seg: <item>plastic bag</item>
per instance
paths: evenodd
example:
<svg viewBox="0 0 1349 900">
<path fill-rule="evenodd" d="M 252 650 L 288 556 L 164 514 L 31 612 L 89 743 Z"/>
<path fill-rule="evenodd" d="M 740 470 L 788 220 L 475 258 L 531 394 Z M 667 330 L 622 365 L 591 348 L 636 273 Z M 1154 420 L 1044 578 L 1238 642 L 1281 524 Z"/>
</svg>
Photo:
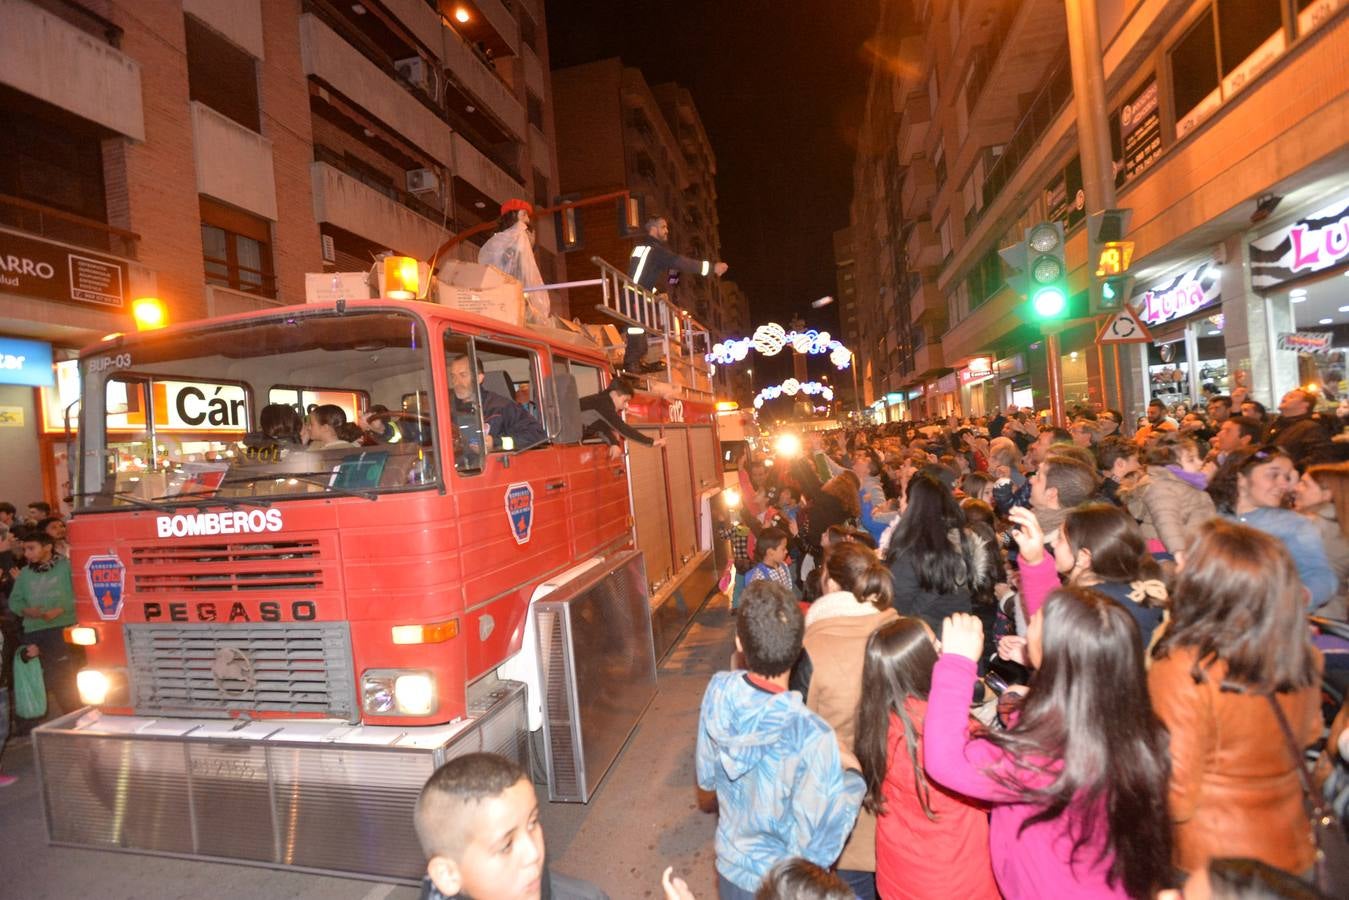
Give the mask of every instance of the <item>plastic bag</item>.
<svg viewBox="0 0 1349 900">
<path fill-rule="evenodd" d="M 486 241 L 479 252 L 478 263 L 499 269 L 519 281 L 527 288 L 535 288 L 543 284 L 542 276 L 537 266 L 530 234 L 524 222 L 517 222 L 508 228 L 495 234 Z M 550 319 L 551 308 L 550 299 L 547 292 L 534 290 L 526 294 L 526 315 L 528 323 L 547 324 Z"/>
<path fill-rule="evenodd" d="M 21 649 L 14 657 L 13 680 L 15 699 L 15 713 L 21 719 L 39 719 L 47 714 L 47 700 L 45 684 L 40 658 L 24 659 Z"/>
</svg>

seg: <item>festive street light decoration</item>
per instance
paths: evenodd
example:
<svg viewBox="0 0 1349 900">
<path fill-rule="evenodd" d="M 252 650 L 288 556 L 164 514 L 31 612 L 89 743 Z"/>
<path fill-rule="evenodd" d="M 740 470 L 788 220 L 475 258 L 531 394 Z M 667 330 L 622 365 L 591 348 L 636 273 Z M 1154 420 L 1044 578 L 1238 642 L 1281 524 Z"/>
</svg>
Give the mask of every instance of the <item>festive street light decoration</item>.
<svg viewBox="0 0 1349 900">
<path fill-rule="evenodd" d="M 798 394 L 817 395 L 828 401 L 832 401 L 834 396 L 832 388 L 817 382 L 801 382 L 794 378 L 789 378 L 780 384 L 763 388 L 756 397 L 753 404 L 756 409 L 761 409 L 766 401 L 774 399 L 784 395 L 794 396 Z"/>
<path fill-rule="evenodd" d="M 751 349 L 765 356 L 776 355 L 788 347 L 800 354 L 828 354 L 831 362 L 840 370 L 848 368 L 851 364 L 852 354 L 842 343 L 836 340 L 826 331 L 785 331 L 779 323 L 770 322 L 756 328 L 751 337 L 715 343 L 710 352 L 705 355 L 705 360 L 710 364 L 729 366 L 745 360 Z"/>
</svg>

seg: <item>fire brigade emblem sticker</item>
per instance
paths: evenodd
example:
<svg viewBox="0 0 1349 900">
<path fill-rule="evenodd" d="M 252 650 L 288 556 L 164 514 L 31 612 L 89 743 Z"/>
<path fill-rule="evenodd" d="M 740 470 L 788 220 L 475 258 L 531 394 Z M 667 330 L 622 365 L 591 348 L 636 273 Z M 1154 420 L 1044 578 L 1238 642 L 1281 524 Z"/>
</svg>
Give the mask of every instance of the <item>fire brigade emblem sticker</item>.
<svg viewBox="0 0 1349 900">
<path fill-rule="evenodd" d="M 110 621 L 119 619 L 123 610 L 125 567 L 116 555 L 97 555 L 89 558 L 86 567 L 86 578 L 96 610 L 101 619 Z"/>
<path fill-rule="evenodd" d="M 505 506 L 513 536 L 517 544 L 524 544 L 530 540 L 532 527 L 534 500 L 532 487 L 527 483 L 511 483 L 507 488 L 505 495 Z"/>
</svg>

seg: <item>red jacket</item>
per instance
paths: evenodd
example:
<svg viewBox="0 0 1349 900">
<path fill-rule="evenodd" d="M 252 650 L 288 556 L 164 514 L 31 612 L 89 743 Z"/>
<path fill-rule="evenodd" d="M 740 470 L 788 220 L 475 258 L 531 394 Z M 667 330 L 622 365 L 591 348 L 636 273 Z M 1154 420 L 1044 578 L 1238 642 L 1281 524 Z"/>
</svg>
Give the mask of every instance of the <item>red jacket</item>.
<svg viewBox="0 0 1349 900">
<path fill-rule="evenodd" d="M 877 888 L 880 898 L 914 900 L 949 897 L 976 900 L 1000 898 L 990 863 L 988 810 L 977 802 L 948 791 L 928 779 L 928 801 L 938 820 L 928 819 L 920 803 L 902 725 L 896 713 L 890 716 L 886 773 L 882 788 L 886 811 L 878 818 L 876 837 Z M 905 707 L 920 737 L 926 712 L 926 702 L 910 698 Z M 923 762 L 921 741 L 918 750 L 919 764 Z"/>
</svg>

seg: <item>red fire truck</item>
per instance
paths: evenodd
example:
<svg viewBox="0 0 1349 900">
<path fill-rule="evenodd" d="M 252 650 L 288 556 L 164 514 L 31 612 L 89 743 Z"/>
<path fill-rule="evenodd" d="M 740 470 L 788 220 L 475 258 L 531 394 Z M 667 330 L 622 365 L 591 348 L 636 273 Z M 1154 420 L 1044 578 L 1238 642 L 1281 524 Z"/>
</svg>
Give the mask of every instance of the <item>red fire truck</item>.
<svg viewBox="0 0 1349 900">
<path fill-rule="evenodd" d="M 609 360 L 591 341 L 562 329 L 519 327 L 430 302 L 365 299 L 275 309 L 106 340 L 83 353 L 72 549 L 79 623 L 67 636 L 88 654 L 78 682 L 86 706 L 35 732 L 49 838 L 53 843 L 220 859 L 395 879 L 417 879 L 424 868 L 409 814 L 421 784 L 444 759 L 483 748 L 531 761 L 553 800 L 587 801 L 654 694 L 656 662 L 715 588 L 721 553 L 712 535 L 721 474 L 711 395 L 676 365 L 698 366 L 691 319 L 671 323 L 649 299 L 627 321 L 664 329 L 672 367 L 628 408 L 629 423 L 666 443 L 617 453 L 587 437 L 577 398 L 601 390 L 613 376 Z M 304 410 L 331 404 L 372 423 L 375 441 L 297 444 L 255 433 L 268 405 Z M 544 437 L 521 443 L 484 425 L 483 409 L 518 400 Z M 453 382 L 465 359 L 475 390 Z"/>
</svg>

